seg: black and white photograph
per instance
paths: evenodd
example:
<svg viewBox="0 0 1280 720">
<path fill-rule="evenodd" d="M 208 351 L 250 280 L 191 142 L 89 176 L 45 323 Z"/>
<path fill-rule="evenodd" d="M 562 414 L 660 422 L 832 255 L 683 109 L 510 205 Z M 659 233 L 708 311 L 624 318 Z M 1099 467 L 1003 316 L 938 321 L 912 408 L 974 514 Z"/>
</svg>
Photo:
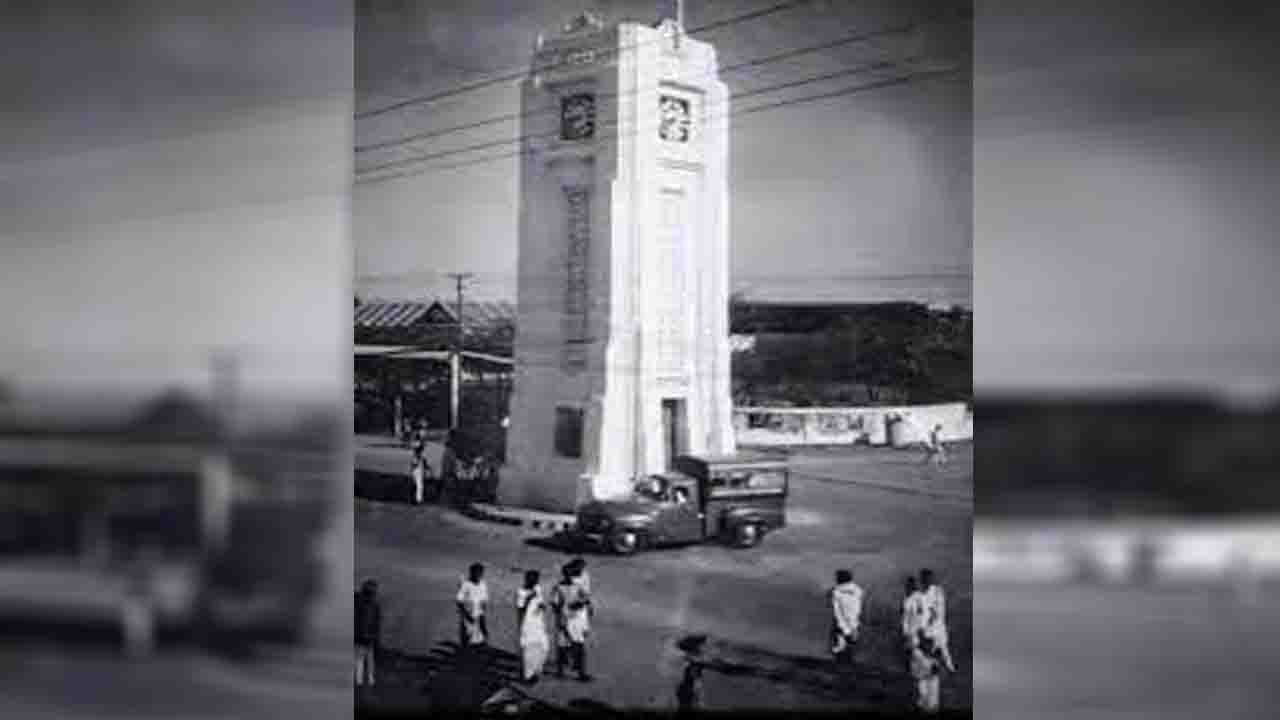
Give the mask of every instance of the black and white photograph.
<svg viewBox="0 0 1280 720">
<path fill-rule="evenodd" d="M 742 712 L 972 715 L 971 541 L 974 506 L 972 372 L 973 300 L 972 6 L 966 2 L 857 2 L 846 0 L 428 2 L 361 0 L 355 8 L 355 91 L 351 234 L 353 255 L 355 697 L 357 713 L 569 714 Z"/>
<path fill-rule="evenodd" d="M 1244 2 L 981 0 L 11 0 L 0 13 L 0 513 L 0 718 L 129 720 L 396 717 L 858 716 L 1173 719 L 1273 717 L 1280 689 L 1280 243 L 1279 5 Z"/>
</svg>

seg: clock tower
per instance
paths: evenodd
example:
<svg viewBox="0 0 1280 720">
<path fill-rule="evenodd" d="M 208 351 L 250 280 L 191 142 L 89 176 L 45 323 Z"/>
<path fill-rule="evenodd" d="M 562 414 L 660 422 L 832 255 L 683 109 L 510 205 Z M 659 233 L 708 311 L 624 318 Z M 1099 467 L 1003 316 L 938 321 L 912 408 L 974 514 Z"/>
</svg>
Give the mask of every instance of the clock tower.
<svg viewBox="0 0 1280 720">
<path fill-rule="evenodd" d="M 568 512 L 585 500 L 625 496 L 636 478 L 666 470 L 674 456 L 685 453 L 720 454 L 733 452 L 728 334 L 728 90 L 719 79 L 714 47 L 686 36 L 678 20 L 666 20 L 653 27 L 631 22 L 609 27 L 587 13 L 566 25 L 553 38 L 539 36 L 529 76 L 523 81 L 516 373 L 508 442 L 508 460 L 499 489 L 502 503 Z"/>
</svg>

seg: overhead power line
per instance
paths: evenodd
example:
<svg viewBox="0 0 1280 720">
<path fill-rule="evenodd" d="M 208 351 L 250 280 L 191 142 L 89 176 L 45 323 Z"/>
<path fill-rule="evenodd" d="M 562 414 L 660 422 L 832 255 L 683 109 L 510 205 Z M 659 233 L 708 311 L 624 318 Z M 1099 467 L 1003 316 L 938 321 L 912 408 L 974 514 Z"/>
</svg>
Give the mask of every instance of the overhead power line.
<svg viewBox="0 0 1280 720">
<path fill-rule="evenodd" d="M 799 97 L 758 106 L 738 109 L 716 119 L 723 119 L 737 115 L 745 115 L 802 104 L 907 84 L 923 79 L 935 78 L 955 74 L 963 68 L 950 67 L 944 69 L 918 72 L 850 87 L 831 92 Z M 372 177 L 357 177 L 354 182 L 358 184 L 374 183 L 427 174 L 434 172 L 441 172 L 510 158 L 530 153 L 530 149 L 521 149 L 503 154 L 478 158 L 463 162 L 443 165 L 432 165 L 422 168 Z M 619 138 L 611 138 L 601 142 L 616 142 Z"/>
<path fill-rule="evenodd" d="M 824 43 L 785 51 L 764 57 L 725 66 L 719 70 L 721 75 L 748 70 L 772 63 L 805 55 L 833 49 L 843 46 L 891 36 L 909 34 L 926 25 L 939 21 L 940 16 L 921 21 L 917 21 L 894 27 L 874 31 L 857 33 Z M 385 149 L 423 140 L 427 140 L 499 123 L 532 118 L 555 113 L 557 108 L 544 108 L 532 111 L 509 113 L 437 130 L 416 133 L 400 138 L 381 141 L 355 146 L 355 153 L 361 153 Z M 598 96 L 602 99 L 620 96 L 620 93 L 605 93 Z M 628 92 L 632 94 L 639 92 L 638 88 Z"/>
<path fill-rule="evenodd" d="M 518 143 L 526 140 L 549 139 L 559 136 L 559 130 L 525 135 L 484 142 L 472 145 L 389 161 L 358 170 L 359 175 L 393 169 L 422 162 Z M 894 61 L 877 61 L 833 72 L 755 89 L 733 95 L 730 100 L 735 101 L 755 96 L 852 75 L 889 69 L 900 63 Z M 912 62 L 910 58 L 905 62 Z"/>
<path fill-rule="evenodd" d="M 492 86 L 521 79 L 528 74 L 528 66 L 522 66 L 518 69 L 490 79 L 467 84 L 432 94 L 409 98 L 375 109 L 355 113 L 355 119 L 363 119 L 380 115 L 414 105 L 428 103 Z M 792 9 L 812 2 L 815 0 L 793 0 L 793 1 L 698 26 L 685 31 L 690 35 L 714 30 Z M 609 49 L 606 53 L 620 53 L 643 46 L 656 40 L 625 47 Z M 548 65 L 545 69 L 552 69 L 572 65 L 567 60 Z"/>
</svg>

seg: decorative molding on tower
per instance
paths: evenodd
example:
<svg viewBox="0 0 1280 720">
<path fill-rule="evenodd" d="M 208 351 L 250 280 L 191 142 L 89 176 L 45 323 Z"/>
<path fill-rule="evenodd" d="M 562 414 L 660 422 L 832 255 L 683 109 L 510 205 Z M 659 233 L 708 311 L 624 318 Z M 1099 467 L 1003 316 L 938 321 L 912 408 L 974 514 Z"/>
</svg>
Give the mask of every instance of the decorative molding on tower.
<svg viewBox="0 0 1280 720">
<path fill-rule="evenodd" d="M 590 219 L 590 190 L 585 186 L 564 187 L 567 211 L 568 246 L 567 250 L 564 319 L 564 334 L 566 345 L 565 365 L 568 370 L 581 370 L 585 356 L 579 346 L 588 340 L 589 309 L 589 261 L 591 226 Z"/>
</svg>

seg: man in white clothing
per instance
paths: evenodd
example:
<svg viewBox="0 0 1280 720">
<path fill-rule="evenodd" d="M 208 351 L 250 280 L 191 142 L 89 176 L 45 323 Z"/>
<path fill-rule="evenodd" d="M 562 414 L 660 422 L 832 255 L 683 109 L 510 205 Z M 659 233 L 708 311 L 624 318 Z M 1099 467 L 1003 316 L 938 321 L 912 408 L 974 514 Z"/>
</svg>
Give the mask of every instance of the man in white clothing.
<svg viewBox="0 0 1280 720">
<path fill-rule="evenodd" d="M 563 676 L 565 664 L 571 664 L 581 682 L 590 682 L 593 678 L 586 672 L 586 641 L 590 631 L 590 598 L 586 589 L 578 580 L 579 569 L 576 564 L 571 562 L 562 567 L 562 578 L 552 589 L 550 603 L 556 617 L 557 675 Z"/>
<path fill-rule="evenodd" d="M 831 651 L 837 662 L 853 663 L 853 645 L 858 639 L 864 592 L 860 587 L 853 582 L 852 572 L 846 568 L 835 572 L 835 584 L 830 593 L 833 618 Z"/>
<path fill-rule="evenodd" d="M 941 586 L 936 584 L 932 570 L 926 568 L 920 571 L 920 583 L 922 595 L 922 631 L 932 642 L 948 671 L 955 672 L 955 667 L 949 649 L 946 616 L 946 601 L 945 594 Z"/>
<path fill-rule="evenodd" d="M 487 584 L 483 581 L 484 567 L 481 563 L 473 563 L 469 568 L 467 578 L 462 581 L 456 597 L 456 602 L 459 615 L 459 645 L 461 649 L 485 645 L 488 637 L 487 633 L 486 612 L 489 599 Z"/>
</svg>

